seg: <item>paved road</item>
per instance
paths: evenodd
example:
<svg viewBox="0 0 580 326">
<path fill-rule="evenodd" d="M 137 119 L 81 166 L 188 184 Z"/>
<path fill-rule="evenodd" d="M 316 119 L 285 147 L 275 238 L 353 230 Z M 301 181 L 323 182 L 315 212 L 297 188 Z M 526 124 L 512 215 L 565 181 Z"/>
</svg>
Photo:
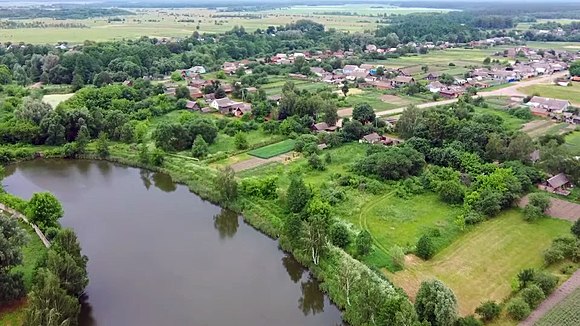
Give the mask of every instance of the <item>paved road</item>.
<svg viewBox="0 0 580 326">
<path fill-rule="evenodd" d="M 527 319 L 520 323 L 519 326 L 532 326 L 543 316 L 580 286 L 580 270 L 575 273 L 570 278 L 555 291 L 536 309 L 529 315 Z"/>
<path fill-rule="evenodd" d="M 568 71 L 560 72 L 550 75 L 527 80 L 521 82 L 515 83 L 511 86 L 487 92 L 483 91 L 478 93 L 475 97 L 479 96 L 486 97 L 495 97 L 499 96 L 512 97 L 522 97 L 527 96 L 517 89 L 520 88 L 540 84 L 549 83 L 555 79 L 566 76 Z M 450 99 L 446 100 L 415 105 L 419 108 L 427 108 L 455 103 L 459 99 Z M 407 107 L 402 107 L 396 109 L 385 111 L 375 113 L 378 116 L 394 115 L 402 113 Z"/>
</svg>

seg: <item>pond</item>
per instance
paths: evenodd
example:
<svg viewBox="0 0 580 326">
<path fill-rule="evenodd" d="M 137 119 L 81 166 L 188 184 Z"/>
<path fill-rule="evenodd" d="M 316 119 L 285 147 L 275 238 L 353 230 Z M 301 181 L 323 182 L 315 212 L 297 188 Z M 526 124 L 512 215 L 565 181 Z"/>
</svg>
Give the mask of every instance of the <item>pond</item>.
<svg viewBox="0 0 580 326">
<path fill-rule="evenodd" d="M 88 270 L 90 280 L 80 322 L 81 326 L 107 325 L 246 325 L 250 326 L 295 325 L 342 325 L 340 312 L 319 289 L 318 284 L 308 272 L 290 256 L 279 250 L 276 242 L 260 233 L 248 225 L 236 214 L 204 201 L 181 185 L 177 185 L 166 175 L 104 162 L 57 160 L 37 160 L 6 167 L 5 190 L 27 199 L 35 192 L 50 191 L 62 202 L 65 212 L 60 224 L 76 231 L 85 254 L 89 257 Z"/>
</svg>

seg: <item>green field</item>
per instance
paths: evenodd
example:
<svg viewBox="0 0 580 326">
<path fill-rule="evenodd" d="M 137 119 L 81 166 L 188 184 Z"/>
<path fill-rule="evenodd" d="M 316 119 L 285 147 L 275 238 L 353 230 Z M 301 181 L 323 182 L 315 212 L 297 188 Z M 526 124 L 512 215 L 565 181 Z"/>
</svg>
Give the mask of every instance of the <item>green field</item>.
<svg viewBox="0 0 580 326">
<path fill-rule="evenodd" d="M 526 45 L 532 48 L 536 48 L 551 49 L 565 51 L 576 51 L 580 50 L 580 42 L 527 42 Z"/>
<path fill-rule="evenodd" d="M 567 297 L 553 308 L 536 323 L 535 326 L 551 326 L 555 325 L 562 326 L 573 326 L 580 325 L 580 288 L 577 288 Z"/>
<path fill-rule="evenodd" d="M 489 300 L 501 301 L 511 294 L 510 282 L 521 269 L 530 267 L 537 268 L 542 268 L 543 264 L 542 252 L 549 247 L 553 238 L 569 233 L 570 223 L 566 221 L 546 218 L 533 223 L 528 223 L 523 220 L 522 213 L 517 210 L 511 210 L 501 214 L 492 220 L 483 223 L 459 237 L 455 242 L 437 254 L 429 261 L 424 262 L 415 257 L 409 260 L 405 270 L 389 275 L 394 282 L 405 289 L 410 295 L 415 296 L 421 281 L 433 277 L 439 278 L 453 290 L 458 298 L 460 314 L 471 314 L 482 301 Z"/>
<path fill-rule="evenodd" d="M 295 144 L 295 140 L 289 139 L 284 141 L 270 145 L 258 148 L 247 153 L 256 157 L 266 159 L 274 157 L 279 155 L 284 154 L 293 150 Z"/>
<path fill-rule="evenodd" d="M 565 143 L 564 145 L 567 149 L 572 155 L 580 155 L 580 132 L 575 132 L 568 134 L 565 138 Z"/>
<path fill-rule="evenodd" d="M 580 83 L 574 82 L 570 86 L 566 87 L 555 85 L 534 85 L 517 89 L 528 95 L 538 94 L 544 97 L 561 99 L 568 100 L 574 104 L 580 104 Z"/>
<path fill-rule="evenodd" d="M 269 13 L 278 13 L 300 15 L 322 15 L 325 13 L 337 13 L 335 12 L 348 13 L 360 16 L 368 15 L 399 14 L 404 15 L 413 13 L 436 12 L 443 13 L 451 11 L 450 9 L 415 8 L 409 7 L 400 7 L 388 5 L 351 4 L 345 4 L 343 5 L 299 5 L 265 11 Z"/>
</svg>

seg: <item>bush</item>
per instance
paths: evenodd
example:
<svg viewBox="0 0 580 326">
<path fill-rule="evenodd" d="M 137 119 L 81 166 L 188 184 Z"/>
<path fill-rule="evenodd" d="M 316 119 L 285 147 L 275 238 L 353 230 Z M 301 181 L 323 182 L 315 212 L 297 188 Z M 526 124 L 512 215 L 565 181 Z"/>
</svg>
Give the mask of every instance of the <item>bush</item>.
<svg viewBox="0 0 580 326">
<path fill-rule="evenodd" d="M 458 319 L 455 325 L 458 326 L 483 326 L 484 324 L 483 322 L 477 319 L 472 315 L 465 317 L 463 317 Z"/>
<path fill-rule="evenodd" d="M 308 158 L 308 163 L 311 168 L 315 170 L 322 171 L 324 171 L 326 168 L 323 161 L 322 160 L 317 154 L 311 154 Z"/>
<path fill-rule="evenodd" d="M 529 222 L 532 222 L 544 216 L 544 213 L 539 207 L 528 204 L 524 209 L 524 219 Z"/>
<path fill-rule="evenodd" d="M 486 301 L 476 308 L 475 312 L 486 322 L 489 322 L 495 319 L 500 315 L 501 311 L 501 307 L 494 301 Z"/>
<path fill-rule="evenodd" d="M 330 231 L 330 235 L 331 243 L 336 246 L 344 249 L 345 248 L 349 245 L 351 240 L 350 237 L 350 233 L 348 229 L 344 224 L 340 223 L 336 223 L 334 224 L 333 224 Z"/>
<path fill-rule="evenodd" d="M 571 232 L 578 238 L 580 238 L 580 219 L 576 220 L 576 221 L 571 228 Z"/>
<path fill-rule="evenodd" d="M 541 273 L 536 273 L 536 274 L 533 279 L 533 283 L 541 289 L 545 295 L 546 296 L 553 292 L 556 287 L 558 283 L 558 278 L 555 276 L 549 273 L 545 272 L 539 272 Z"/>
<path fill-rule="evenodd" d="M 369 254 L 372 248 L 372 238 L 370 233 L 366 230 L 362 230 L 357 236 L 355 241 L 356 253 L 361 256 L 365 256 L 365 255 Z"/>
<path fill-rule="evenodd" d="M 396 268 L 400 270 L 404 269 L 405 263 L 405 254 L 401 247 L 394 245 L 390 250 L 390 255 L 392 259 L 393 263 L 393 264 Z"/>
<path fill-rule="evenodd" d="M 506 309 L 510 317 L 518 321 L 524 320 L 530 313 L 531 311 L 530 306 L 521 298 L 518 297 L 513 299 L 507 304 Z"/>
<path fill-rule="evenodd" d="M 535 308 L 536 307 L 545 299 L 545 295 L 543 291 L 537 285 L 533 284 L 528 287 L 522 290 L 521 293 L 522 298 L 531 308 Z"/>
<path fill-rule="evenodd" d="M 429 260 L 433 255 L 435 251 L 434 245 L 431 239 L 428 235 L 423 235 L 419 240 L 417 243 L 417 247 L 416 252 L 417 256 L 425 260 Z"/>
<path fill-rule="evenodd" d="M 477 212 L 473 211 L 468 211 L 465 215 L 464 217 L 465 221 L 466 224 L 473 225 L 483 222 L 485 219 L 485 217 L 481 214 Z"/>
</svg>

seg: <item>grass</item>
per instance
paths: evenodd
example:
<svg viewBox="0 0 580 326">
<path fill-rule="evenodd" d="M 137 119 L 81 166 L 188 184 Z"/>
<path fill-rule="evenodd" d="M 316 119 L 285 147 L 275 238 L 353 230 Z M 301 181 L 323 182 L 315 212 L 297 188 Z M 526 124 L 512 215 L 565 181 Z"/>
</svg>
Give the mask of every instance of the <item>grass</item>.
<svg viewBox="0 0 580 326">
<path fill-rule="evenodd" d="M 513 130 L 517 130 L 521 129 L 522 125 L 529 121 L 522 119 L 518 118 L 510 114 L 505 110 L 489 108 L 484 108 L 476 107 L 475 109 L 476 113 L 489 114 L 500 117 L 504 121 L 504 125 L 506 129 Z"/>
<path fill-rule="evenodd" d="M 388 275 L 394 282 L 405 289 L 411 296 L 415 295 L 422 280 L 436 277 L 448 285 L 455 293 L 458 299 L 460 313 L 464 315 L 473 313 L 476 307 L 485 300 L 492 300 L 501 301 L 510 295 L 511 291 L 510 282 L 522 268 L 542 268 L 543 264 L 542 251 L 549 247 L 553 238 L 569 233 L 570 223 L 566 221 L 546 218 L 533 223 L 528 223 L 523 220 L 520 210 L 509 210 L 492 220 L 485 222 L 459 237 L 455 242 L 437 254 L 429 261 L 423 262 L 416 258 L 411 260 L 404 271 Z"/>
<path fill-rule="evenodd" d="M 289 139 L 274 144 L 258 148 L 247 153 L 256 157 L 266 159 L 274 157 L 279 155 L 284 154 L 293 150 L 295 144 L 295 140 Z"/>
<path fill-rule="evenodd" d="M 580 155 L 580 132 L 575 132 L 568 134 L 565 138 L 565 145 L 564 145 L 567 149 L 572 155 Z"/>
<path fill-rule="evenodd" d="M 47 95 L 43 96 L 42 101 L 47 103 L 51 105 L 55 109 L 60 103 L 65 101 L 72 97 L 75 93 L 68 93 L 66 94 L 55 94 Z"/>
<path fill-rule="evenodd" d="M 567 87 L 560 86 L 554 85 L 534 85 L 518 89 L 528 95 L 537 94 L 544 97 L 561 99 L 569 101 L 573 103 L 580 104 L 580 83 L 572 83 L 572 85 Z"/>
<path fill-rule="evenodd" d="M 563 326 L 569 326 L 580 325 L 580 288 L 577 288 L 567 297 L 553 308 L 536 323 L 535 326 L 550 326 L 554 325 Z"/>
</svg>

